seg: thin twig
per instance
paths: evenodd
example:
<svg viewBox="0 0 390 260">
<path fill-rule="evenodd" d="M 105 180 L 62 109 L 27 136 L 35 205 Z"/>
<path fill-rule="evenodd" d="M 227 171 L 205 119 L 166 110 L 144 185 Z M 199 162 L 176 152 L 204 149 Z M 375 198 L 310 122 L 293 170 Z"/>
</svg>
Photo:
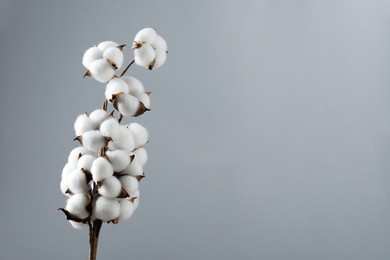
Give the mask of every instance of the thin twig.
<svg viewBox="0 0 390 260">
<path fill-rule="evenodd" d="M 121 78 L 124 74 L 125 76 L 125 74 L 130 67 L 135 61 L 136 60 L 132 60 L 127 66 L 124 71 L 120 74 L 120 76 Z"/>
</svg>

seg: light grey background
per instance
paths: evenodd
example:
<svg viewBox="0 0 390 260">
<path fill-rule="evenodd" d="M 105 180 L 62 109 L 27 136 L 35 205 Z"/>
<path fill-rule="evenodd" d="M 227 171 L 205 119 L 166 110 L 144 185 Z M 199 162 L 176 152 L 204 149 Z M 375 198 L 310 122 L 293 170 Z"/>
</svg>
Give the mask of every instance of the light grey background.
<svg viewBox="0 0 390 260">
<path fill-rule="evenodd" d="M 154 27 L 169 42 L 168 62 L 161 68 L 152 72 L 132 67 L 129 74 L 140 79 L 152 94 L 152 111 L 138 120 L 150 130 L 151 140 L 148 148 L 150 159 L 145 169 L 147 176 L 141 184 L 141 204 L 132 219 L 118 225 L 103 226 L 98 259 L 185 259 L 340 260 L 386 260 L 390 258 L 390 14 L 390 2 L 385 0 L 293 1 L 254 0 L 250 1 L 25 1 L 1 0 L 0 11 L 0 117 L 0 259 L 87 259 L 88 232 L 73 230 L 57 208 L 64 206 L 66 200 L 59 189 L 61 171 L 69 152 L 76 144 L 72 142 L 74 118 L 84 110 L 91 111 L 101 105 L 104 86 L 91 79 L 83 79 L 82 54 L 90 46 L 106 39 L 130 45 L 136 32 L 143 27 Z M 132 53 L 126 48 L 126 59 L 132 59 Z"/>
</svg>

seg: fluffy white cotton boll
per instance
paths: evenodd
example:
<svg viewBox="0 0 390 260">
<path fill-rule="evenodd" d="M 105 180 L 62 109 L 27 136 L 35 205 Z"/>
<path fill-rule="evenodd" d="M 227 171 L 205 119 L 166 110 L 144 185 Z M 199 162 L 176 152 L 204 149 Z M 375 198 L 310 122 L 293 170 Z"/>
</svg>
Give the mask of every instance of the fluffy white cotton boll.
<svg viewBox="0 0 390 260">
<path fill-rule="evenodd" d="M 74 193 L 85 193 L 89 191 L 90 190 L 90 186 L 88 184 L 87 179 L 85 173 L 81 170 L 74 170 L 70 175 L 68 179 L 69 189 Z"/>
<path fill-rule="evenodd" d="M 92 120 L 85 114 L 82 114 L 78 116 L 74 124 L 74 128 L 76 136 L 82 135 L 83 133 L 87 131 L 94 130 L 95 128 L 95 126 Z"/>
<path fill-rule="evenodd" d="M 134 136 L 135 148 L 138 148 L 144 146 L 148 141 L 148 133 L 147 129 L 138 123 L 131 123 L 128 127 L 128 129 L 132 132 Z"/>
<path fill-rule="evenodd" d="M 134 160 L 124 169 L 122 173 L 125 174 L 127 174 L 133 176 L 140 176 L 144 174 L 143 170 L 143 166 L 139 160 L 136 159 L 138 158 L 134 158 Z"/>
<path fill-rule="evenodd" d="M 91 169 L 92 177 L 95 182 L 99 182 L 108 177 L 112 176 L 114 172 L 113 173 L 113 168 L 109 161 L 103 157 L 99 157 L 93 161 Z"/>
<path fill-rule="evenodd" d="M 72 197 L 70 196 L 72 195 L 66 192 L 70 190 L 69 185 L 69 181 L 70 177 L 69 176 L 65 176 L 67 177 L 61 179 L 60 186 L 61 192 L 68 197 Z"/>
<path fill-rule="evenodd" d="M 69 222 L 72 226 L 73 228 L 78 229 L 80 230 L 85 228 L 85 227 L 88 225 L 83 223 L 70 220 L 69 221 Z"/>
<path fill-rule="evenodd" d="M 106 150 L 106 155 L 108 159 L 112 165 L 114 170 L 114 172 L 120 172 L 124 170 L 130 163 L 130 157 L 127 151 L 117 149 L 119 150 L 107 151 Z"/>
<path fill-rule="evenodd" d="M 131 95 L 136 96 L 140 93 L 146 92 L 145 91 L 145 90 L 142 83 L 137 79 L 133 77 L 129 76 L 125 76 L 120 78 L 126 83 L 128 87 L 128 91 L 123 93 L 127 93 Z"/>
<path fill-rule="evenodd" d="M 152 47 L 156 50 L 161 50 L 165 52 L 167 51 L 167 44 L 165 40 L 166 39 L 164 39 L 159 35 L 157 35 L 155 40 L 152 44 L 151 42 Z"/>
<path fill-rule="evenodd" d="M 118 137 L 115 139 L 113 139 L 112 146 L 110 147 L 109 145 L 109 148 L 113 148 L 112 150 L 117 149 L 125 150 L 126 151 L 130 154 L 131 151 L 134 150 L 135 145 L 133 133 L 126 127 L 122 125 L 120 125 Z"/>
<path fill-rule="evenodd" d="M 167 50 L 160 49 L 156 49 L 155 52 L 155 62 L 152 69 L 156 69 L 160 67 L 165 63 L 167 54 L 166 51 Z"/>
<path fill-rule="evenodd" d="M 61 176 L 62 179 L 66 178 L 72 171 L 76 169 L 73 164 L 69 163 L 66 163 L 64 167 L 63 168 Z"/>
<path fill-rule="evenodd" d="M 109 117 L 109 113 L 106 111 L 102 109 L 97 109 L 90 113 L 89 117 L 91 121 L 92 121 L 95 126 L 95 130 L 97 128 L 99 128 L 100 124 Z"/>
<path fill-rule="evenodd" d="M 83 169 L 90 172 L 91 170 L 92 165 L 93 161 L 97 158 L 94 156 L 89 154 L 85 154 L 87 155 L 84 155 L 78 160 L 77 165 L 77 169 Z"/>
<path fill-rule="evenodd" d="M 141 147 L 133 151 L 134 155 L 135 155 L 135 159 L 136 159 L 140 162 L 142 166 L 146 166 L 145 165 L 148 159 L 148 155 L 146 149 L 143 147 Z"/>
<path fill-rule="evenodd" d="M 68 157 L 68 163 L 72 165 L 75 169 L 77 166 L 77 162 L 81 153 L 81 157 L 82 156 L 86 154 L 90 154 L 90 151 L 86 148 L 82 146 L 80 146 L 75 148 L 70 152 L 70 153 Z"/>
<path fill-rule="evenodd" d="M 99 48 L 95 47 L 91 47 L 85 52 L 83 58 L 82 63 L 85 68 L 89 69 L 91 63 L 97 60 L 102 58 L 102 52 Z"/>
<path fill-rule="evenodd" d="M 110 137 L 114 140 L 115 140 L 118 138 L 120 131 L 120 125 L 117 119 L 113 118 L 109 118 L 102 123 L 99 128 L 100 132 L 103 136 Z"/>
<path fill-rule="evenodd" d="M 101 149 L 105 147 L 107 141 L 106 140 L 104 136 L 102 136 L 99 130 L 91 130 L 93 131 L 88 131 L 83 134 L 82 137 L 82 144 L 89 150 L 98 153 Z"/>
<path fill-rule="evenodd" d="M 100 59 L 95 61 L 90 64 L 89 70 L 94 79 L 98 81 L 103 83 L 107 82 L 112 79 L 115 73 L 114 69 L 110 63 L 106 60 L 104 59 Z"/>
<path fill-rule="evenodd" d="M 81 219 L 85 219 L 89 216 L 89 212 L 86 209 L 87 205 L 89 204 L 90 200 L 89 196 L 86 194 L 75 194 L 67 200 L 67 203 L 65 208 L 68 212 L 77 217 Z"/>
<path fill-rule="evenodd" d="M 134 39 L 135 42 L 140 43 L 146 43 L 151 44 L 154 42 L 155 42 L 157 35 L 156 30 L 152 28 L 144 28 L 137 33 Z"/>
<path fill-rule="evenodd" d="M 128 175 L 125 175 L 119 178 L 120 181 L 124 190 L 132 197 L 136 193 L 138 189 L 139 183 L 136 177 Z"/>
<path fill-rule="evenodd" d="M 119 221 L 124 221 L 128 219 L 132 216 L 134 212 L 134 208 L 133 203 L 128 199 L 124 199 L 126 200 L 122 200 L 118 203 L 120 203 L 120 214 L 118 218 Z"/>
<path fill-rule="evenodd" d="M 112 47 L 116 47 L 119 45 L 115 42 L 111 41 L 104 41 L 100 43 L 97 46 L 98 50 L 99 48 L 102 53 L 108 48 Z"/>
<path fill-rule="evenodd" d="M 125 94 L 129 93 L 129 88 L 127 83 L 126 85 L 126 81 L 122 78 L 115 78 L 109 81 L 107 84 L 105 92 L 105 96 L 107 100 L 113 99 L 112 98 L 112 96 L 119 93 L 123 93 Z"/>
<path fill-rule="evenodd" d="M 146 108 L 150 109 L 150 99 L 149 95 L 144 92 L 140 93 L 136 96 L 140 102 L 142 102 Z"/>
<path fill-rule="evenodd" d="M 147 68 L 151 65 L 155 58 L 155 50 L 150 46 L 152 45 L 144 43 L 140 48 L 134 49 L 134 59 L 136 64 L 143 67 Z"/>
<path fill-rule="evenodd" d="M 110 198 L 117 198 L 120 193 L 122 189 L 122 186 L 120 181 L 114 176 L 110 176 L 110 177 L 105 178 L 98 189 L 99 194 L 105 197 Z"/>
<path fill-rule="evenodd" d="M 139 100 L 135 97 L 131 95 L 127 94 L 125 94 L 119 98 L 118 99 L 117 104 L 118 110 L 123 116 L 128 117 L 135 115 L 138 110 L 139 106 Z"/>
<path fill-rule="evenodd" d="M 103 221 L 111 221 L 115 219 L 119 216 L 120 212 L 120 206 L 119 202 L 115 199 L 110 199 L 103 196 L 100 196 L 96 201 L 94 209 L 94 216 L 98 219 L 102 220 Z"/>
<path fill-rule="evenodd" d="M 105 59 L 107 60 L 118 69 L 122 67 L 123 62 L 124 58 L 122 51 L 119 48 L 115 47 L 110 47 L 106 49 L 105 50 L 103 54 L 103 59 Z"/>
</svg>

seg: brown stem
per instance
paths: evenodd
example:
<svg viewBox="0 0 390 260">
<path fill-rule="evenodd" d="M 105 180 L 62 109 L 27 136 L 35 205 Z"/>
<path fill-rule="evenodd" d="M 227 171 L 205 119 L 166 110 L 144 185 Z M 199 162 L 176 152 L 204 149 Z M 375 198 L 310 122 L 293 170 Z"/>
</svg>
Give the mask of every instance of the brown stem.
<svg viewBox="0 0 390 260">
<path fill-rule="evenodd" d="M 102 225 L 102 221 L 100 220 L 95 220 L 92 225 L 90 222 L 89 227 L 89 241 L 90 245 L 89 252 L 89 260 L 96 260 L 97 255 L 98 243 L 100 231 Z"/>
<path fill-rule="evenodd" d="M 121 78 L 124 74 L 125 76 L 125 74 L 130 67 L 135 61 L 136 60 L 132 60 L 127 66 L 124 71 L 120 74 L 120 76 Z"/>
</svg>

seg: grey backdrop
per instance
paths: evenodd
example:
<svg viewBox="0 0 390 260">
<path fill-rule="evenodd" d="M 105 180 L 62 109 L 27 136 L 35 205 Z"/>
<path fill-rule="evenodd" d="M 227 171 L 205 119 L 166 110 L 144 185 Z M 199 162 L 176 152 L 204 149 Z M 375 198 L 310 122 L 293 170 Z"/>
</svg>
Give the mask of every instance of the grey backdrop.
<svg viewBox="0 0 390 260">
<path fill-rule="evenodd" d="M 166 65 L 152 73 L 134 66 L 129 73 L 142 80 L 147 89 L 152 91 L 152 111 L 136 121 L 143 123 L 150 131 L 149 160 L 145 170 L 147 175 L 141 185 L 141 204 L 132 219 L 118 225 L 105 225 L 102 230 L 98 259 L 181 259 L 344 260 L 386 260 L 390 258 L 390 34 L 390 2 L 385 0 L 295 1 L 268 0 L 236 1 L 26 1 L 0 0 L 0 76 L 1 82 L 0 111 L 0 260 L 23 259 L 87 259 L 88 232 L 73 230 L 57 208 L 64 206 L 66 200 L 59 189 L 61 171 L 69 152 L 76 144 L 72 142 L 74 118 L 84 110 L 90 111 L 100 106 L 105 87 L 93 80 L 83 79 L 82 54 L 90 46 L 106 39 L 130 45 L 135 33 L 143 27 L 154 27 L 167 39 L 170 51 Z M 126 48 L 126 59 L 132 59 L 132 53 Z"/>
</svg>

